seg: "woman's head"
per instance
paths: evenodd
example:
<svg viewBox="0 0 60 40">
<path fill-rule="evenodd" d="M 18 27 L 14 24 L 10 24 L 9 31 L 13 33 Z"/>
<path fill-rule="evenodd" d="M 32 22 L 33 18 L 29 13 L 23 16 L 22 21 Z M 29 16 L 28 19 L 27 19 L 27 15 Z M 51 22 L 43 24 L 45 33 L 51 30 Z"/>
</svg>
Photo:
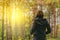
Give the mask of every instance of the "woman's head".
<svg viewBox="0 0 60 40">
<path fill-rule="evenodd" d="M 38 11 L 37 16 L 35 17 L 43 18 L 43 16 L 44 16 L 42 11 Z"/>
</svg>

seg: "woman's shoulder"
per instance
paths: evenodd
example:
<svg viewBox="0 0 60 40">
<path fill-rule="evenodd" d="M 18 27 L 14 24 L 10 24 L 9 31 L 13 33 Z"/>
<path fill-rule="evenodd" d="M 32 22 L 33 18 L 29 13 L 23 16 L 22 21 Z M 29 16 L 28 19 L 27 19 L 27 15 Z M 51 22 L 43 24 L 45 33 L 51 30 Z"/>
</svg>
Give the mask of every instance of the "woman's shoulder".
<svg viewBox="0 0 60 40">
<path fill-rule="evenodd" d="M 45 18 L 35 18 L 34 21 L 47 21 L 47 19 Z"/>
</svg>

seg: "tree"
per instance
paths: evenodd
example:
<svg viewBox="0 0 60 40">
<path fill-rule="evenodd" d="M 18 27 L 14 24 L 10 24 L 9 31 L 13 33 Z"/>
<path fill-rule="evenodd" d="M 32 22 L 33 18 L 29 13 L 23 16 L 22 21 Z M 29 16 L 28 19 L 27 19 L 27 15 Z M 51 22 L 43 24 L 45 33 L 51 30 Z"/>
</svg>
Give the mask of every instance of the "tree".
<svg viewBox="0 0 60 40">
<path fill-rule="evenodd" d="M 4 2 L 2 7 L 3 7 L 2 11 L 3 9 L 2 16 L 2 40 L 4 40 Z"/>
<path fill-rule="evenodd" d="M 12 20 L 11 22 L 12 18 L 11 20 L 12 16 L 11 10 L 12 11 L 11 9 L 10 0 L 9 0 L 5 2 L 6 10 L 5 9 L 6 13 L 6 40 L 12 40 L 12 24 L 11 26 Z"/>
</svg>

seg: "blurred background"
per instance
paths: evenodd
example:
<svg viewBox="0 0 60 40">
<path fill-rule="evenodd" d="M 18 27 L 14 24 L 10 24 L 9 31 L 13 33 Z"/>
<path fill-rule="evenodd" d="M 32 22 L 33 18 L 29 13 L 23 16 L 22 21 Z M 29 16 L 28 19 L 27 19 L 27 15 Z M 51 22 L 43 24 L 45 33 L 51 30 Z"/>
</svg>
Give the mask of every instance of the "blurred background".
<svg viewBox="0 0 60 40">
<path fill-rule="evenodd" d="M 52 32 L 51 33 L 51 34 L 47 35 L 46 34 L 47 40 L 60 40 L 60 0 L 0 0 L 0 40 L 30 40 L 34 39 L 29 36 L 30 34 L 30 30 L 33 24 L 34 19 L 37 14 L 37 11 L 42 10 L 44 14 L 44 18 L 46 18 L 50 24 Z"/>
</svg>

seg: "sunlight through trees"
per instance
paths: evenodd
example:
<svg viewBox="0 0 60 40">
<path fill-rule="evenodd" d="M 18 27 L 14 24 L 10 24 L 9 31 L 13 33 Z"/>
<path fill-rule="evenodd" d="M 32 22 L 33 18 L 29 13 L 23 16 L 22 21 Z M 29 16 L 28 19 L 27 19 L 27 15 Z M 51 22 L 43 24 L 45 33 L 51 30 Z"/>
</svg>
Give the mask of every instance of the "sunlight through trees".
<svg viewBox="0 0 60 40">
<path fill-rule="evenodd" d="M 31 40 L 29 39 L 30 37 L 30 30 L 33 24 L 34 19 L 36 16 L 38 11 L 41 10 L 44 12 L 44 18 L 48 18 L 47 19 L 49 22 L 51 26 L 52 30 L 51 34 L 46 38 L 50 37 L 51 39 L 51 37 L 55 38 L 59 35 L 60 35 L 59 33 L 60 31 L 59 32 L 60 26 L 60 20 L 59 22 L 60 18 L 59 20 L 60 16 L 60 0 L 0 0 L 0 32 L 1 30 L 0 35 L 0 40 Z M 31 37 L 31 39 L 32 39 L 32 38 Z"/>
</svg>

